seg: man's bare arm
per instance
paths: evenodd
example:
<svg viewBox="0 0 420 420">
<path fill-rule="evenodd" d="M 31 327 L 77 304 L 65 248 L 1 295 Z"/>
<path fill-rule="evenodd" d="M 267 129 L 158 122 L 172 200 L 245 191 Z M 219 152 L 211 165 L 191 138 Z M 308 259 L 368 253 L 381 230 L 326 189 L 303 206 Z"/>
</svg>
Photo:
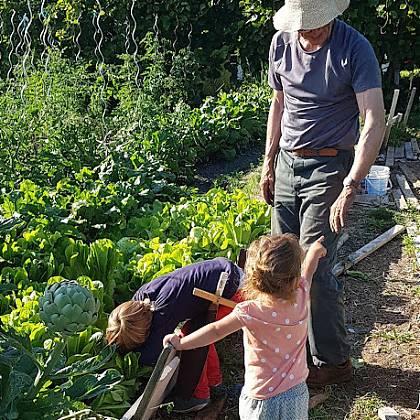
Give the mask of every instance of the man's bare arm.
<svg viewBox="0 0 420 420">
<path fill-rule="evenodd" d="M 385 115 L 382 89 L 375 88 L 356 94 L 360 114 L 364 121 L 364 125 L 362 130 L 357 148 L 354 162 L 349 174 L 354 181 L 361 181 L 367 175 L 370 167 L 375 161 L 381 146 L 385 129 Z"/>
<path fill-rule="evenodd" d="M 373 88 L 357 94 L 356 95 L 360 113 L 364 121 L 364 126 L 362 130 L 357 148 L 354 162 L 348 175 L 356 182 L 360 182 L 367 174 L 372 164 L 374 163 L 382 143 L 385 126 L 385 115 L 382 91 L 380 88 Z M 354 187 L 349 186 L 344 188 L 330 210 L 330 223 L 331 229 L 335 232 L 339 232 L 344 226 L 347 213 L 354 199 L 356 191 Z"/>
<path fill-rule="evenodd" d="M 273 94 L 267 124 L 265 155 L 260 184 L 261 189 L 264 200 L 269 204 L 273 204 L 274 192 L 274 165 L 279 145 L 279 142 L 281 134 L 281 121 L 284 109 L 284 95 L 283 91 L 279 91 L 273 90 Z"/>
</svg>

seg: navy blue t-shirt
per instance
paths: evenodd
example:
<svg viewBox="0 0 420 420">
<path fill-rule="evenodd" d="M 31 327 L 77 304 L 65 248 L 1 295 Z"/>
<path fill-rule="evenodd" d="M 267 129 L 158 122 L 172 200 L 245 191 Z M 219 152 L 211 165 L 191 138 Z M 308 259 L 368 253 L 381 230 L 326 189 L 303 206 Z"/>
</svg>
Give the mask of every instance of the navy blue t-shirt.
<svg viewBox="0 0 420 420">
<path fill-rule="evenodd" d="M 192 264 L 160 277 L 140 287 L 133 297 L 133 300 L 142 300 L 149 298 L 154 304 L 155 308 L 148 340 L 136 350 L 141 352 L 140 362 L 149 366 L 155 364 L 162 349 L 162 342 L 165 335 L 173 333 L 178 324 L 188 319 L 193 319 L 207 311 L 210 305 L 209 301 L 193 295 L 193 289 L 198 288 L 214 294 L 222 271 L 228 273 L 228 278 L 222 297 L 230 298 L 234 295 L 240 285 L 241 271 L 237 265 L 225 258 L 220 257 L 214 259 Z"/>
</svg>

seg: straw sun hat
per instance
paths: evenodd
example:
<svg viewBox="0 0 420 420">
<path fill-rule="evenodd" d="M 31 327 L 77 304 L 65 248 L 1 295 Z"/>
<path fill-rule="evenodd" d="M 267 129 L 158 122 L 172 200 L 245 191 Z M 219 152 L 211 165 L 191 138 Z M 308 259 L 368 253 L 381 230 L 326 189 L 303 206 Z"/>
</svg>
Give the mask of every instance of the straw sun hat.
<svg viewBox="0 0 420 420">
<path fill-rule="evenodd" d="M 285 5 L 274 15 L 274 27 L 278 30 L 286 32 L 291 32 L 299 30 L 309 30 L 319 28 L 327 24 L 336 17 L 344 12 L 349 5 L 350 0 L 285 0 Z"/>
</svg>

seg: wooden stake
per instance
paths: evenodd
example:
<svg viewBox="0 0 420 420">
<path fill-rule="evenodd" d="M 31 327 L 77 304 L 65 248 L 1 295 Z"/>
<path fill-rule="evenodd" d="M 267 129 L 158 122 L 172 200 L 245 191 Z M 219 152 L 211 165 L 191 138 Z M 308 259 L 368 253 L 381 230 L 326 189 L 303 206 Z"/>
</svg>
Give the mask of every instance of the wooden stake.
<svg viewBox="0 0 420 420">
<path fill-rule="evenodd" d="M 400 225 L 396 225 L 390 229 L 364 246 L 358 250 L 349 255 L 345 261 L 336 264 L 333 269 L 333 274 L 337 276 L 341 275 L 343 272 L 359 262 L 390 241 L 395 237 L 406 229 L 405 226 Z"/>
<path fill-rule="evenodd" d="M 383 142 L 382 147 L 386 148 L 388 141 L 392 125 L 391 121 L 394 117 L 395 111 L 397 104 L 400 91 L 399 89 L 395 89 L 394 92 L 391 106 L 386 126 Z"/>
<path fill-rule="evenodd" d="M 412 204 L 414 207 L 418 208 L 419 206 L 418 200 L 412 191 L 407 180 L 404 175 L 401 175 L 397 174 L 396 177 L 397 182 L 401 189 L 408 203 Z"/>
<path fill-rule="evenodd" d="M 395 188 L 391 190 L 397 209 L 401 211 L 407 209 L 408 207 L 407 203 L 401 190 L 399 189 L 401 188 Z"/>
<path fill-rule="evenodd" d="M 417 159 L 414 155 L 411 143 L 411 141 L 407 142 L 405 142 L 404 147 L 405 151 L 405 155 L 408 160 L 415 160 Z"/>
<path fill-rule="evenodd" d="M 236 304 L 235 302 L 222 297 L 203 290 L 202 289 L 194 288 L 193 291 L 193 295 L 207 300 L 217 305 L 222 305 L 231 308 L 235 308 Z"/>
<path fill-rule="evenodd" d="M 408 120 L 411 110 L 416 92 L 416 87 L 414 87 L 411 91 L 410 97 L 409 100 L 404 116 L 403 121 L 403 123 L 406 127 Z"/>
<path fill-rule="evenodd" d="M 398 116 L 394 116 L 391 120 L 386 123 L 385 134 L 384 132 L 383 148 L 386 148 L 390 135 L 391 131 L 393 125 L 397 123 L 398 119 Z"/>
<path fill-rule="evenodd" d="M 401 123 L 403 116 L 403 114 L 402 113 L 398 113 L 397 116 L 397 124 L 399 125 Z"/>
<path fill-rule="evenodd" d="M 388 146 L 387 152 L 385 165 L 389 167 L 392 167 L 394 164 L 394 155 L 395 147 L 393 146 Z"/>
</svg>

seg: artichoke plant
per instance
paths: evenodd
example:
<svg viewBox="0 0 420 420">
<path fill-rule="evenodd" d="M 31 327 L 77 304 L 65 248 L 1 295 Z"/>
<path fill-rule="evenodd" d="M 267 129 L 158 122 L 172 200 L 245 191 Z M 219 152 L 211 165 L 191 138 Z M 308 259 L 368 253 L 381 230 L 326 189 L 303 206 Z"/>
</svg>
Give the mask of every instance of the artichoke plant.
<svg viewBox="0 0 420 420">
<path fill-rule="evenodd" d="M 44 295 L 40 298 L 39 305 L 40 317 L 50 330 L 60 333 L 66 336 L 85 330 L 90 325 L 94 324 L 97 320 L 100 303 L 98 299 L 94 297 L 90 291 L 76 282 L 66 280 L 51 285 L 46 289 Z"/>
</svg>

